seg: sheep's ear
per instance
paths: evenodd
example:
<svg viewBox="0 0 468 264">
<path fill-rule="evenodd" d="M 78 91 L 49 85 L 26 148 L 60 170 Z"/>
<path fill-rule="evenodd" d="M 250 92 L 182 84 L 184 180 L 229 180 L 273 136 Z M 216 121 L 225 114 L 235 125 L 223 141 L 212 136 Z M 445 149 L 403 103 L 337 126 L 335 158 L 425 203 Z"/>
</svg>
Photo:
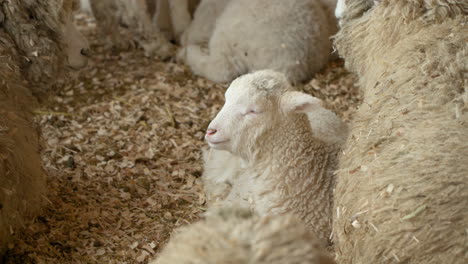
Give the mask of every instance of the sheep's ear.
<svg viewBox="0 0 468 264">
<path fill-rule="evenodd" d="M 310 112 L 316 109 L 322 105 L 322 101 L 319 99 L 307 94 L 300 92 L 295 91 L 286 92 L 282 97 L 280 103 L 282 109 L 286 112 L 295 112 L 299 113 L 304 112 L 302 113 Z"/>
</svg>

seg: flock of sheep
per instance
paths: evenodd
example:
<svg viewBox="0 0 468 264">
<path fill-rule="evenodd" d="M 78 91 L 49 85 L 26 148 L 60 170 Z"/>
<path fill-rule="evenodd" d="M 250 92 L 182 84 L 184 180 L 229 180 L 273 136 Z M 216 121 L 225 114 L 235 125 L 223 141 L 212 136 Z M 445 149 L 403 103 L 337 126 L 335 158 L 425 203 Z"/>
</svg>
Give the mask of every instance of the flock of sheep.
<svg viewBox="0 0 468 264">
<path fill-rule="evenodd" d="M 465 263 L 468 258 L 468 114 L 467 56 L 468 50 L 468 2 L 463 0 L 334 0 L 200 0 L 91 0 L 89 4 L 102 34 L 111 48 L 126 49 L 134 45 L 142 47 L 148 56 L 173 57 L 189 66 L 194 73 L 216 82 L 232 82 L 226 92 L 224 106 L 208 126 L 205 138 L 210 148 L 204 150 L 204 172 L 202 176 L 209 206 L 205 219 L 176 231 L 153 264 L 174 263 L 309 263 Z M 40 137 L 32 119 L 36 98 L 66 67 L 79 68 L 85 66 L 89 52 L 86 41 L 73 25 L 72 14 L 80 5 L 78 0 L 22 0 L 0 2 L 0 209 L 0 247 L 4 246 L 13 228 L 26 216 L 34 214 L 41 205 L 45 184 L 39 153 Z M 332 112 L 324 108 L 319 99 L 295 90 L 294 85 L 309 79 L 332 58 L 332 37 L 334 45 L 350 70 L 357 73 L 364 98 L 349 127 Z M 121 30 L 128 30 L 130 38 L 120 35 Z"/>
</svg>

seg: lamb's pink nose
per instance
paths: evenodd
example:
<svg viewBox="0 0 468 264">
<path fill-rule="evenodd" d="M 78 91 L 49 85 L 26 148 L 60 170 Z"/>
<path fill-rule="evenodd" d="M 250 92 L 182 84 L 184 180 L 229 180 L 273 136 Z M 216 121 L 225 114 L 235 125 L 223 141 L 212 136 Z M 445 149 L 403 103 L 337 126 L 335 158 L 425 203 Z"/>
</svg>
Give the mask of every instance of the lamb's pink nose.
<svg viewBox="0 0 468 264">
<path fill-rule="evenodd" d="M 210 136 L 216 134 L 217 130 L 215 129 L 208 129 L 206 133 L 207 136 Z"/>
</svg>

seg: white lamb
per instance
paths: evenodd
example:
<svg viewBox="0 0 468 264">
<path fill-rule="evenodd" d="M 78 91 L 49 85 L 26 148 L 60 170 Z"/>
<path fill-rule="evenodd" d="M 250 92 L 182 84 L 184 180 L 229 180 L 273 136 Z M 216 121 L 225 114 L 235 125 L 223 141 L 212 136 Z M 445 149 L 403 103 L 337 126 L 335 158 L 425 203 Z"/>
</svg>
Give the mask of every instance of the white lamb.
<svg viewBox="0 0 468 264">
<path fill-rule="evenodd" d="M 206 219 L 180 229 L 171 239 L 158 258 L 149 264 L 284 264 L 331 264 L 335 262 L 327 255 L 326 250 L 321 246 L 319 241 L 314 234 L 310 232 L 304 224 L 292 215 L 276 216 L 265 216 L 261 217 L 252 213 L 248 210 L 236 207 L 227 207 L 208 213 Z"/>
<path fill-rule="evenodd" d="M 110 46 L 127 49 L 134 40 L 144 49 L 146 56 L 158 56 L 163 59 L 165 59 L 173 55 L 174 49 L 173 45 L 168 41 L 156 26 L 152 23 L 149 11 L 149 6 L 145 0 L 90 0 L 90 5 L 98 26 L 101 35 L 108 41 L 106 41 Z M 125 30 L 130 36 L 130 40 L 126 35 L 121 33 L 120 30 Z"/>
<path fill-rule="evenodd" d="M 153 18 L 154 23 L 169 40 L 174 40 L 179 43 L 182 33 L 188 28 L 192 21 L 192 16 L 196 8 L 200 1 L 198 0 L 147 0 L 147 4 L 148 3 L 154 4 L 156 8 L 156 12 Z"/>
<path fill-rule="evenodd" d="M 347 126 L 331 112 L 322 108 L 320 100 L 309 95 L 294 90 L 283 74 L 269 70 L 264 70 L 242 76 L 234 80 L 226 92 L 226 103 L 216 117 L 210 124 L 205 137 L 212 149 L 211 153 L 205 153 L 205 171 L 203 177 L 208 200 L 220 199 L 219 204 L 237 204 L 250 207 L 261 214 L 293 212 L 308 224 L 322 240 L 326 241 L 330 234 L 330 223 L 332 199 L 333 174 L 336 164 L 337 154 L 347 135 Z"/>
<path fill-rule="evenodd" d="M 297 83 L 308 79 L 316 72 L 321 69 L 328 60 L 331 52 L 331 45 L 330 36 L 335 32 L 335 28 L 330 25 L 329 8 L 318 0 L 255 0 L 233 0 L 228 2 L 221 14 L 216 20 L 213 32 L 209 39 L 208 50 L 203 50 L 199 44 L 192 44 L 188 41 L 188 45 L 179 51 L 178 59 L 184 61 L 192 70 L 195 74 L 203 76 L 215 82 L 228 82 L 243 74 L 257 70 L 270 69 L 284 73 L 292 82 Z M 200 5 L 199 10 L 204 6 L 204 0 Z M 191 26 L 188 31 L 194 31 Z M 221 10 L 224 3 L 220 3 Z M 214 21 L 211 16 L 208 20 Z M 203 32 L 209 32 L 209 28 Z M 201 12 L 197 9 L 196 13 Z"/>
</svg>

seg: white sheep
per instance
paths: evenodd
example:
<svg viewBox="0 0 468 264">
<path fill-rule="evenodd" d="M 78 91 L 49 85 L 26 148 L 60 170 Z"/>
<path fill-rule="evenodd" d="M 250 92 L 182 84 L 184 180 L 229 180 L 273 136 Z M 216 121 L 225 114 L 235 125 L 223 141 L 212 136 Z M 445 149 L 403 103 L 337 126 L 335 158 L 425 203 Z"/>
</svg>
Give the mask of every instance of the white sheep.
<svg viewBox="0 0 468 264">
<path fill-rule="evenodd" d="M 330 234 L 330 221 L 332 200 L 333 174 L 339 149 L 346 137 L 346 125 L 330 111 L 324 109 L 320 106 L 321 100 L 294 90 L 283 74 L 268 69 L 236 78 L 226 92 L 226 103 L 216 117 L 210 124 L 205 137 L 213 152 L 205 155 L 205 172 L 203 176 L 209 201 L 220 197 L 218 204 L 237 204 L 250 207 L 262 215 L 272 213 L 283 213 L 292 212 L 301 217 L 322 240 L 326 241 Z"/>
<path fill-rule="evenodd" d="M 221 14 L 226 6 L 231 0 L 202 0 L 199 5 L 195 11 L 193 18 L 193 20 L 184 32 L 181 38 L 181 43 L 183 46 L 192 45 L 206 46 L 209 40 L 213 33 L 217 19 Z"/>
<path fill-rule="evenodd" d="M 165 37 L 156 26 L 152 23 L 146 0 L 90 0 L 92 11 L 96 19 L 97 25 L 101 35 L 105 38 L 108 45 L 119 48 L 128 49 L 130 44 L 135 40 L 144 50 L 146 56 L 157 56 L 165 59 L 173 55 L 175 48 Z M 128 36 L 121 34 L 120 30 L 127 30 Z M 121 27 L 123 25 L 126 27 Z"/>
<path fill-rule="evenodd" d="M 178 52 L 178 59 L 184 61 L 192 70 L 195 74 L 203 76 L 215 82 L 228 82 L 243 74 L 257 70 L 270 69 L 284 73 L 294 83 L 306 80 L 323 67 L 330 57 L 331 49 L 330 36 L 334 33 L 335 27 L 331 28 L 328 8 L 318 0 L 259 0 L 255 1 L 247 0 L 234 0 L 228 2 L 221 14 L 216 20 L 213 32 L 209 39 L 208 50 L 203 50 L 200 45 L 187 43 L 189 44 Z M 204 6 L 202 1 L 199 9 Z"/>
<path fill-rule="evenodd" d="M 419 0 L 405 1 L 383 0 L 348 0 L 336 12 L 341 18 L 341 29 L 335 38 L 335 44 L 348 69 L 358 74 L 363 103 L 354 114 L 349 137 L 343 149 L 336 175 L 336 183 L 334 201 L 333 238 L 337 261 L 342 264 L 361 263 L 399 263 L 426 264 L 447 263 L 466 264 L 468 257 L 467 229 L 468 217 L 468 88 L 467 84 L 468 26 L 468 0 Z"/>
<path fill-rule="evenodd" d="M 321 246 L 319 241 L 300 220 L 291 215 L 277 216 L 258 216 L 248 210 L 237 207 L 229 207 L 215 210 L 207 213 L 206 219 L 179 229 L 172 237 L 168 244 L 162 251 L 159 257 L 149 264 L 269 264 L 330 264 L 335 263 Z"/>
<path fill-rule="evenodd" d="M 153 18 L 154 23 L 169 40 L 174 40 L 180 43 L 180 39 L 183 32 L 188 28 L 192 21 L 192 16 L 196 8 L 200 1 L 198 0 L 147 0 L 150 1 L 156 2 L 156 12 Z"/>
</svg>

